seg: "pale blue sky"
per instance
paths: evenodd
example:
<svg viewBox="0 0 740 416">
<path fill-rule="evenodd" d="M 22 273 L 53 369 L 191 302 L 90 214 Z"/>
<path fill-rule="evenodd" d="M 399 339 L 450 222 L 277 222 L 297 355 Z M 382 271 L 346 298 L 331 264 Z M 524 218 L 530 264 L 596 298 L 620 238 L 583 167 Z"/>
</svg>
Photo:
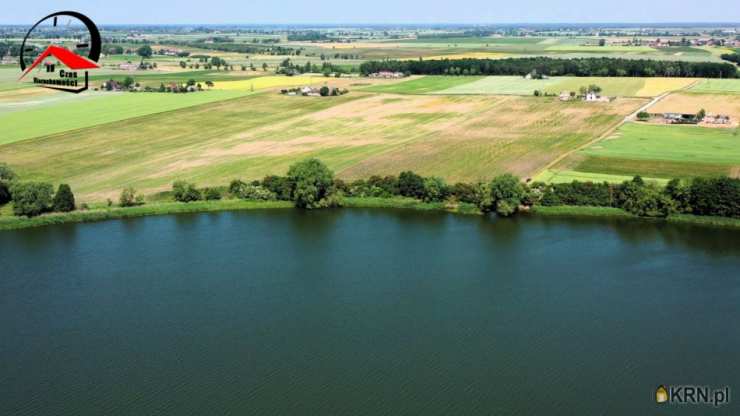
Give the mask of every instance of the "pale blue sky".
<svg viewBox="0 0 740 416">
<path fill-rule="evenodd" d="M 547 23 L 558 22 L 577 23 L 602 22 L 740 22 L 740 8 L 735 0 L 616 0 L 568 0 L 564 1 L 544 0 L 465 0 L 461 1 L 417 0 L 319 0 L 311 1 L 289 0 L 121 0 L 117 1 L 83 0 L 49 1 L 30 0 L 26 1 L 8 0 L 0 19 L 1 24 L 24 24 L 31 23 L 51 12 L 62 10 L 75 10 L 85 13 L 99 24 L 132 23 L 186 24 L 193 23 L 260 23 L 522 23 Z"/>
</svg>

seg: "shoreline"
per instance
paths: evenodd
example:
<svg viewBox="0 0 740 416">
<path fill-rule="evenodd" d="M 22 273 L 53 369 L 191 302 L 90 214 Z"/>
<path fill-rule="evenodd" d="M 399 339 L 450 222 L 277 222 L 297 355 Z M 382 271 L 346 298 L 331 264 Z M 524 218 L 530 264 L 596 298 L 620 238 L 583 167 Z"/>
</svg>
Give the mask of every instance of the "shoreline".
<svg viewBox="0 0 740 416">
<path fill-rule="evenodd" d="M 88 210 L 78 210 L 68 213 L 52 213 L 30 218 L 5 215 L 0 216 L 0 231 L 33 228 L 57 224 L 95 222 L 119 219 L 188 213 L 200 213 L 264 209 L 294 209 L 294 204 L 289 201 L 257 201 L 233 199 L 212 201 L 198 201 L 189 203 L 173 202 L 155 202 L 127 208 L 117 207 L 96 208 Z M 525 215 L 549 217 L 567 217 L 616 218 L 663 222 L 667 224 L 687 224 L 735 229 L 740 230 L 740 219 L 720 217 L 697 216 L 686 214 L 677 214 L 664 219 L 639 217 L 617 208 L 581 206 L 537 206 L 519 215 Z M 482 215 L 475 205 L 463 203 L 453 204 L 442 202 L 425 202 L 411 198 L 397 197 L 389 198 L 369 197 L 365 198 L 347 197 L 343 199 L 343 208 L 388 208 L 424 211 L 437 211 L 465 215 Z"/>
</svg>

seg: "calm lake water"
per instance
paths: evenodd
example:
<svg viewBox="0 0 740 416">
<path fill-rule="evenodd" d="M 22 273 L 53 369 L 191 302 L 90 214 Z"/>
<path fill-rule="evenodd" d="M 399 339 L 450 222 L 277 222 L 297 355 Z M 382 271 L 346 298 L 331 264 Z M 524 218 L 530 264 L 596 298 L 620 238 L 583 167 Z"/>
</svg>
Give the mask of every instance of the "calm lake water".
<svg viewBox="0 0 740 416">
<path fill-rule="evenodd" d="M 321 415 L 738 414 L 740 402 L 740 232 L 645 222 L 531 218 L 500 220 L 444 214 L 386 210 L 349 210 L 310 212 L 277 210 L 170 216 L 0 232 L 0 415 Z M 658 407 L 653 398 L 658 384 L 731 385 L 734 403 L 720 408 L 689 406 Z"/>
</svg>

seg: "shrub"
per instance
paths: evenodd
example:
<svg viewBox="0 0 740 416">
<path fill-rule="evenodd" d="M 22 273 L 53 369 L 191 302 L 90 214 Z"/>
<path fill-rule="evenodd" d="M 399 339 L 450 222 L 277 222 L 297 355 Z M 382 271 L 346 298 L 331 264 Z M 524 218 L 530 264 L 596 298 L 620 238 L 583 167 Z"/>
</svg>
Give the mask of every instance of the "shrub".
<svg viewBox="0 0 740 416">
<path fill-rule="evenodd" d="M 137 194 L 137 191 L 132 187 L 128 187 L 123 189 L 120 195 L 119 200 L 119 205 L 122 207 L 130 207 L 144 204 L 143 196 Z M 111 206 L 111 201 L 109 200 L 108 206 Z"/>
<path fill-rule="evenodd" d="M 653 186 L 640 186 L 624 203 L 623 209 L 635 215 L 647 217 L 666 217 L 676 211 L 675 202 L 666 195 Z"/>
<path fill-rule="evenodd" d="M 51 210 L 53 189 L 52 184 L 35 182 L 27 182 L 23 183 L 17 182 L 12 184 L 11 189 L 11 193 L 13 200 L 13 211 L 16 216 L 36 216 Z"/>
<path fill-rule="evenodd" d="M 72 212 L 75 208 L 75 199 L 73 194 L 69 185 L 65 184 L 60 184 L 56 193 L 53 199 L 53 210 L 57 212 Z"/>
<path fill-rule="evenodd" d="M 315 158 L 311 158 L 298 162 L 291 166 L 288 172 L 288 177 L 295 185 L 293 193 L 293 197 L 296 207 L 309 209 L 335 206 L 338 202 L 333 195 L 333 172 L 326 167 L 322 162 Z"/>
<path fill-rule="evenodd" d="M 289 201 L 293 199 L 293 192 L 294 184 L 290 178 L 272 175 L 270 176 L 266 176 L 262 181 L 262 186 L 276 195 L 277 199 Z"/>
<path fill-rule="evenodd" d="M 613 206 L 614 202 L 612 185 L 605 183 L 598 183 L 574 181 L 569 183 L 554 184 L 550 186 L 545 186 L 543 194 L 543 205 L 564 205 L 587 206 Z"/>
<path fill-rule="evenodd" d="M 243 187 L 247 185 L 246 183 L 238 179 L 235 179 L 230 182 L 228 189 L 230 195 L 238 197 L 241 192 L 243 188 Z"/>
<path fill-rule="evenodd" d="M 424 191 L 423 200 L 426 202 L 439 202 L 444 200 L 446 196 L 447 192 L 446 188 L 447 188 L 446 184 L 443 179 L 436 177 L 431 177 L 424 179 L 423 186 L 424 184 Z"/>
<path fill-rule="evenodd" d="M 204 199 L 201 193 L 194 184 L 183 181 L 177 181 L 173 183 L 173 196 L 176 201 L 186 203 L 200 200 Z"/>
<path fill-rule="evenodd" d="M 464 183 L 457 183 L 448 190 L 450 194 L 455 196 L 457 200 L 461 202 L 474 204 L 478 204 L 480 199 L 476 185 Z"/>
<path fill-rule="evenodd" d="M 399 191 L 402 196 L 410 197 L 420 199 L 424 197 L 424 179 L 420 176 L 411 171 L 406 171 L 399 174 L 398 181 Z"/>
<path fill-rule="evenodd" d="M 17 179 L 17 175 L 15 173 L 8 165 L 4 163 L 0 163 L 0 181 L 12 181 L 16 179 Z"/>
<path fill-rule="evenodd" d="M 10 188 L 8 184 L 2 181 L 0 181 L 0 205 L 3 205 L 11 201 L 11 197 Z"/>
<path fill-rule="evenodd" d="M 326 86 L 322 86 L 319 91 L 319 94 L 323 97 L 329 96 L 330 92 L 330 89 Z"/>
<path fill-rule="evenodd" d="M 252 200 L 274 200 L 278 198 L 274 193 L 260 185 L 244 184 L 245 185 L 239 188 L 238 193 L 234 194 L 236 196 L 241 199 Z"/>
<path fill-rule="evenodd" d="M 638 112 L 637 117 L 638 120 L 642 121 L 646 121 L 650 119 L 650 115 L 648 112 L 642 111 L 640 112 Z"/>
<path fill-rule="evenodd" d="M 222 195 L 218 188 L 209 187 L 211 188 L 204 188 L 203 193 L 205 200 L 218 200 L 222 199 Z"/>
<path fill-rule="evenodd" d="M 519 178 L 510 174 L 506 174 L 495 177 L 490 184 L 490 191 L 492 207 L 500 216 L 509 216 L 517 212 L 519 205 L 521 204 L 525 194 L 524 186 L 520 182 Z"/>
<path fill-rule="evenodd" d="M 690 186 L 679 179 L 673 179 L 668 182 L 664 190 L 664 193 L 675 202 L 677 212 L 686 213 L 692 213 L 691 198 L 691 191 Z"/>
</svg>

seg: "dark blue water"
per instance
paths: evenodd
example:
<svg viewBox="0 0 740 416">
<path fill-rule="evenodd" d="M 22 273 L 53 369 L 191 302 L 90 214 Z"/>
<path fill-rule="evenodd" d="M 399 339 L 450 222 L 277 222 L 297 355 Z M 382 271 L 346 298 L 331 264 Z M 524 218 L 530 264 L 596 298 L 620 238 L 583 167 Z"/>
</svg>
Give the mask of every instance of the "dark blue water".
<svg viewBox="0 0 740 416">
<path fill-rule="evenodd" d="M 659 384 L 729 385 L 740 395 L 740 232 L 646 222 L 528 218 L 501 221 L 436 213 L 360 210 L 309 212 L 275 211 L 170 216 L 0 232 L 0 415 L 321 415 L 738 414 L 738 399 L 726 407 L 657 406 L 653 393 Z"/>
</svg>

